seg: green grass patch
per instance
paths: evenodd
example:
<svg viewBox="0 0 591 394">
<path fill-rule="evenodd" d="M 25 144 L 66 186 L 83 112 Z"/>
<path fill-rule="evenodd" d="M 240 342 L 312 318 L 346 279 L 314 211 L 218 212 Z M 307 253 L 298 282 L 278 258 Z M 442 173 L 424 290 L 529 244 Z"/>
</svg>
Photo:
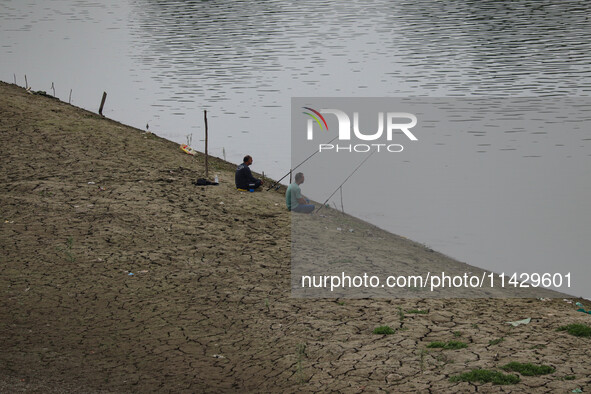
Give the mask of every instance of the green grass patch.
<svg viewBox="0 0 591 394">
<path fill-rule="evenodd" d="M 496 385 L 504 385 L 515 384 L 521 381 L 520 380 L 519 376 L 512 374 L 505 374 L 500 372 L 487 370 L 483 369 L 476 369 L 469 372 L 463 373 L 459 375 L 450 377 L 450 382 L 476 382 L 487 383 L 491 382 Z"/>
<path fill-rule="evenodd" d="M 502 337 L 500 338 L 499 338 L 492 340 L 489 341 L 489 345 L 496 345 L 504 341 L 504 338 Z"/>
<path fill-rule="evenodd" d="M 374 334 L 387 335 L 394 334 L 395 332 L 393 329 L 388 326 L 378 326 L 380 327 L 376 327 L 373 331 Z"/>
<path fill-rule="evenodd" d="M 567 331 L 569 334 L 580 337 L 591 337 L 591 327 L 584 324 L 570 324 L 568 325 L 557 328 L 559 329 L 556 330 L 561 331 Z"/>
<path fill-rule="evenodd" d="M 576 378 L 576 376 L 572 375 L 567 375 L 562 378 L 562 380 L 564 380 L 568 381 L 575 380 Z"/>
<path fill-rule="evenodd" d="M 443 342 L 439 342 L 435 341 L 437 342 L 432 342 L 427 345 L 427 348 L 432 348 L 453 349 L 460 349 L 465 348 L 468 346 L 466 343 L 459 341 L 453 341 Z"/>
<path fill-rule="evenodd" d="M 524 376 L 537 376 L 549 374 L 555 372 L 555 368 L 550 366 L 542 365 L 536 365 L 528 363 L 511 362 L 501 367 L 503 370 L 517 372 Z"/>
<path fill-rule="evenodd" d="M 427 310 L 411 309 L 413 310 L 408 310 L 407 313 L 412 314 L 428 314 L 428 312 Z"/>
</svg>

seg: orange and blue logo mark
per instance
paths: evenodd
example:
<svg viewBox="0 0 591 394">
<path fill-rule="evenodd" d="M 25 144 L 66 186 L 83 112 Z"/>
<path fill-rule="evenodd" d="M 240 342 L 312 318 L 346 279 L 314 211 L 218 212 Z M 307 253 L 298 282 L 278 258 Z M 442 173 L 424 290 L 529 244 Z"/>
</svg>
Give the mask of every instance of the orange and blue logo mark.
<svg viewBox="0 0 591 394">
<path fill-rule="evenodd" d="M 312 112 L 313 113 L 307 112 L 303 112 L 303 114 L 305 114 L 311 117 L 317 122 L 321 129 L 321 130 L 325 128 L 327 131 L 328 129 L 327 123 L 324 117 L 317 111 L 309 107 L 301 107 L 303 108 Z M 322 120 L 323 124 L 319 121 Z"/>
</svg>

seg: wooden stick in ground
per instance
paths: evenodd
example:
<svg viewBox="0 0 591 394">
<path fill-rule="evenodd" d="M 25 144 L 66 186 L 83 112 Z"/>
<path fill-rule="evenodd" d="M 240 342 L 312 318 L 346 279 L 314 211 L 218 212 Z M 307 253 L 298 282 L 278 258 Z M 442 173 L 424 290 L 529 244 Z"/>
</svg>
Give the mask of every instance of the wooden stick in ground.
<svg viewBox="0 0 591 394">
<path fill-rule="evenodd" d="M 205 177 L 207 180 L 208 176 L 208 127 L 207 116 L 207 112 L 208 111 L 204 110 L 205 134 Z"/>
<path fill-rule="evenodd" d="M 103 94 L 99 110 L 99 115 L 103 116 L 102 112 L 103 110 L 104 105 L 106 100 L 107 94 L 106 92 L 103 92 Z"/>
</svg>

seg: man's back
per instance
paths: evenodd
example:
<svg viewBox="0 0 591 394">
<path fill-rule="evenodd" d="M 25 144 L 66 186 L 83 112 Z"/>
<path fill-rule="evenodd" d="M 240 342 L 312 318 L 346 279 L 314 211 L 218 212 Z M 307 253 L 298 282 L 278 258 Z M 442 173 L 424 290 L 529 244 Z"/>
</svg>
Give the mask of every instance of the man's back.
<svg viewBox="0 0 591 394">
<path fill-rule="evenodd" d="M 261 180 L 254 178 L 249 167 L 253 162 L 252 157 L 248 155 L 243 158 L 243 163 L 238 166 L 236 170 L 235 177 L 235 184 L 238 189 L 243 189 L 253 191 L 259 187 L 264 183 Z"/>
<path fill-rule="evenodd" d="M 296 182 L 294 182 L 288 186 L 286 193 L 286 203 L 287 207 L 290 211 L 294 209 L 299 205 L 298 200 L 301 196 L 301 190 L 299 186 Z"/>
<path fill-rule="evenodd" d="M 248 189 L 250 178 L 251 180 L 252 176 L 250 169 L 244 162 L 237 167 L 235 175 L 235 183 L 237 188 L 244 189 Z"/>
</svg>

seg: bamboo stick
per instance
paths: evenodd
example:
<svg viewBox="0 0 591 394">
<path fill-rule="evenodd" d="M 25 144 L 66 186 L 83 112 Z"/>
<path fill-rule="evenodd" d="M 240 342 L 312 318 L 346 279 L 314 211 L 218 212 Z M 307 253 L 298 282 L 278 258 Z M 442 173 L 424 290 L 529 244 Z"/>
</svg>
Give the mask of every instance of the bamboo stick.
<svg viewBox="0 0 591 394">
<path fill-rule="evenodd" d="M 102 112 L 103 110 L 104 105 L 106 100 L 107 94 L 106 92 L 103 92 L 103 94 L 99 110 L 99 115 L 104 116 Z"/>
<path fill-rule="evenodd" d="M 207 180 L 208 176 L 208 127 L 207 116 L 207 112 L 208 111 L 204 110 L 205 134 L 205 177 Z"/>
</svg>

